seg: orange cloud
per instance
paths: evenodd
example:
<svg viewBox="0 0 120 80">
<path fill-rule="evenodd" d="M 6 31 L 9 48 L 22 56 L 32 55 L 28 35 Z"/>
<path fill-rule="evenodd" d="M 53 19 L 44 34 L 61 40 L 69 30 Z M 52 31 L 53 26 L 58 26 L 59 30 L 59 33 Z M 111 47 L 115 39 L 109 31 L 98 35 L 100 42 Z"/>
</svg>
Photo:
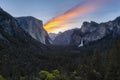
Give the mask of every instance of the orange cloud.
<svg viewBox="0 0 120 80">
<path fill-rule="evenodd" d="M 63 14 L 60 15 L 52 19 L 45 24 L 44 27 L 48 33 L 53 32 L 61 28 L 66 27 L 66 26 L 71 24 L 70 20 L 71 20 L 75 18 L 79 17 L 83 15 L 93 11 L 97 9 L 99 4 L 100 4 L 100 1 L 102 0 L 88 0 L 88 1 L 78 5 L 69 10 Z"/>
</svg>

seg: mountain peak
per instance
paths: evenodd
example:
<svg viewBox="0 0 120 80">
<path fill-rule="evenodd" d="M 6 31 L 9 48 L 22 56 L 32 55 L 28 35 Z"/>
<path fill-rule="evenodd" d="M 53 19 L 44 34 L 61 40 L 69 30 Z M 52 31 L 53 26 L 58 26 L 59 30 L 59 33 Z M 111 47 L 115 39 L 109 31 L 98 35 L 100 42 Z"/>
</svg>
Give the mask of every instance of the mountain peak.
<svg viewBox="0 0 120 80">
<path fill-rule="evenodd" d="M 0 9 L 1 10 L 2 10 L 1 6 Z"/>
<path fill-rule="evenodd" d="M 93 21 L 91 21 L 91 24 L 99 24 L 97 22 Z"/>
<path fill-rule="evenodd" d="M 91 23 L 88 22 L 87 21 L 83 22 L 83 25 L 87 25 Z"/>
<path fill-rule="evenodd" d="M 88 27 L 93 26 L 97 26 L 99 24 L 93 21 L 89 22 L 85 21 L 84 23 L 83 21 L 83 24 L 81 28 L 83 27 L 90 26 Z"/>
<path fill-rule="evenodd" d="M 20 18 L 23 19 L 21 18 L 26 19 L 33 19 L 38 20 L 42 22 L 42 21 L 32 16 L 24 16 L 20 17 L 16 17 L 16 18 Z"/>
<path fill-rule="evenodd" d="M 0 5 L 0 12 L 2 10 L 3 11 L 2 7 Z"/>
<path fill-rule="evenodd" d="M 20 17 L 16 18 L 21 27 L 27 32 L 35 39 L 38 41 L 39 41 L 44 44 L 48 44 L 47 43 L 49 44 L 49 40 L 51 42 L 48 34 L 43 27 L 43 25 L 42 21 L 38 19 L 31 16 L 28 16 L 24 17 Z"/>
<path fill-rule="evenodd" d="M 120 23 L 120 16 L 118 17 L 113 21 L 119 21 Z"/>
<path fill-rule="evenodd" d="M 114 37 L 118 35 L 120 35 L 120 17 L 117 17 L 115 20 L 107 22 L 101 23 L 99 24 L 93 21 L 89 22 L 83 22 L 83 24 L 81 28 L 76 30 L 76 29 L 72 32 L 71 36 L 67 35 L 70 37 L 67 37 L 67 41 L 68 39 L 70 43 L 67 45 L 76 45 L 76 46 L 80 45 L 82 39 L 84 43 L 84 44 L 88 44 L 95 41 L 99 40 L 107 36 L 108 35 L 110 35 Z M 67 31 L 60 34 L 63 35 L 62 38 L 59 34 L 57 37 L 57 39 L 55 39 L 56 44 L 60 42 L 60 39 L 64 39 L 63 38 L 67 36 L 65 35 L 62 34 L 65 34 L 67 32 Z M 64 41 L 64 44 L 68 42 L 66 41 Z M 71 33 L 70 30 L 69 33 Z M 63 41 L 62 44 L 63 46 Z"/>
<path fill-rule="evenodd" d="M 28 34 L 20 27 L 19 26 L 19 25 L 14 17 L 13 17 L 8 13 L 2 9 L 0 9 L 0 29 L 4 32 L 13 37 L 18 38 L 22 40 L 26 40 L 25 39 L 27 40 L 27 38 L 30 38 L 29 34 Z"/>
</svg>

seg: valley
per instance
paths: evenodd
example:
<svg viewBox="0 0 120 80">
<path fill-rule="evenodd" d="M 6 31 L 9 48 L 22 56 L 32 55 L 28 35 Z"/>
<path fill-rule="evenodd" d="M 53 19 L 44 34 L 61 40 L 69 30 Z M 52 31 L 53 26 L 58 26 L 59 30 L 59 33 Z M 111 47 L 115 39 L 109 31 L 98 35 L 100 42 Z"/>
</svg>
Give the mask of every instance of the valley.
<svg viewBox="0 0 120 80">
<path fill-rule="evenodd" d="M 48 34 L 43 27 L 43 25 L 40 20 L 37 19 L 32 17 L 20 18 L 19 17 L 20 21 L 12 16 L 8 13 L 2 9 L 0 9 L 0 76 L 0 80 L 120 80 L 120 53 L 120 35 L 119 31 L 120 27 L 120 17 L 119 17 L 112 21 L 100 24 L 93 22 L 88 23 L 88 22 L 83 23 L 83 25 L 81 29 L 75 29 L 69 32 L 69 31 L 62 33 L 56 37 L 56 44 L 52 43 L 50 38 Z M 79 47 L 82 39 L 84 45 Z M 42 24 L 38 26 L 39 22 L 40 23 Z M 66 35 L 69 34 L 68 36 Z M 64 38 L 65 40 L 62 39 Z"/>
</svg>

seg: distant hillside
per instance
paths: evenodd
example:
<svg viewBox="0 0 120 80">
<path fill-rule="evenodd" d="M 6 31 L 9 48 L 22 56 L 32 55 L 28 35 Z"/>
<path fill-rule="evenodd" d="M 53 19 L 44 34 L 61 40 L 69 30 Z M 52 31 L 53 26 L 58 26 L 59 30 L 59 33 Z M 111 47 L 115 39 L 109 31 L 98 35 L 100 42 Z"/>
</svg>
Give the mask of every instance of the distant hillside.
<svg viewBox="0 0 120 80">
<path fill-rule="evenodd" d="M 39 20 L 33 17 L 29 16 L 27 17 L 20 17 L 16 18 L 17 20 L 20 25 L 20 27 L 30 34 L 32 37 L 38 41 L 39 41 L 44 44 L 50 44 L 51 43 L 51 39 L 50 39 L 48 34 L 43 27 L 43 25 L 42 21 Z"/>
<path fill-rule="evenodd" d="M 58 45 L 66 45 L 67 42 L 67 45 L 79 46 L 81 43 L 82 40 L 85 46 L 86 45 L 90 43 L 91 42 L 93 42 L 101 39 L 105 37 L 110 34 L 114 37 L 113 38 L 116 36 L 120 35 L 120 17 L 116 18 L 115 20 L 103 23 L 98 24 L 98 23 L 91 21 L 90 23 L 88 22 L 84 22 L 81 28 L 79 29 L 73 29 L 72 33 L 71 30 L 66 31 L 62 33 L 56 37 L 53 43 L 57 44 Z M 64 39 L 64 43 L 63 41 Z M 67 34 L 68 33 L 70 34 Z"/>
<path fill-rule="evenodd" d="M 27 74 L 30 72 L 32 72 L 32 69 L 30 69 L 30 67 L 33 68 L 32 67 L 36 68 L 36 67 L 41 65 L 39 64 L 38 63 L 39 61 L 36 60 L 40 57 L 40 55 L 42 55 L 47 48 L 45 45 L 39 42 L 34 39 L 25 31 L 21 28 L 16 19 L 2 9 L 0 9 L 0 73 L 4 76 L 11 77 L 12 74 L 12 77 L 17 77 L 17 74 L 15 73 L 18 73 L 17 68 L 22 69 L 19 72 L 19 74 L 21 74 L 23 70 L 24 71 L 26 72 L 22 75 Z M 22 67 L 19 66 L 24 66 L 24 68 Z M 38 56 L 39 54 L 39 57 L 36 56 Z M 17 80 L 19 79 L 14 79 Z M 37 64 L 39 65 L 35 65 Z"/>
</svg>

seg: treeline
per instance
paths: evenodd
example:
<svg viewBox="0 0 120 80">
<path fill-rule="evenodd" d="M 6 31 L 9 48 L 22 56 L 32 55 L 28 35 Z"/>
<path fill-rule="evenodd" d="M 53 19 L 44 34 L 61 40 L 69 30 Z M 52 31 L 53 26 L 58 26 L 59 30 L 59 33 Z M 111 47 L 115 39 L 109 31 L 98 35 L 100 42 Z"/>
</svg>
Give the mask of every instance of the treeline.
<svg viewBox="0 0 120 80">
<path fill-rule="evenodd" d="M 46 50 L 46 54 L 34 54 L 36 53 L 27 54 L 23 52 L 22 54 L 20 53 L 13 54 L 3 55 L 6 53 L 1 53 L 0 64 L 0 71 L 1 77 L 0 75 L 0 80 L 120 80 L 120 38 L 116 38 L 113 45 L 112 46 L 109 50 L 102 51 L 102 50 L 96 47 L 94 50 L 86 51 L 80 52 L 82 51 L 75 50 L 77 51 L 70 50 L 52 51 L 48 50 L 47 52 Z"/>
</svg>

